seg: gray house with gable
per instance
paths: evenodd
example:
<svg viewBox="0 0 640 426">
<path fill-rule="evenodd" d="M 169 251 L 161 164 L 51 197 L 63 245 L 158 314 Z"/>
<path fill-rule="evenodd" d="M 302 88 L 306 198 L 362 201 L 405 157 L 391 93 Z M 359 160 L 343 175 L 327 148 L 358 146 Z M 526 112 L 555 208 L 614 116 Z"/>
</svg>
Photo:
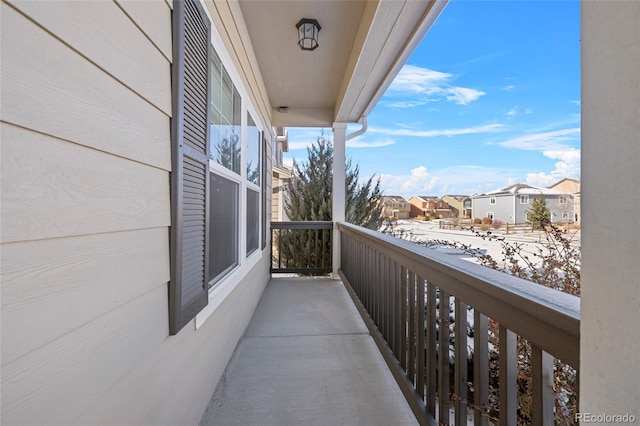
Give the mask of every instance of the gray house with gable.
<svg viewBox="0 0 640 426">
<path fill-rule="evenodd" d="M 573 195 L 565 192 L 523 184 L 515 184 L 497 190 L 472 196 L 472 211 L 475 218 L 489 217 L 510 224 L 527 223 L 527 213 L 534 199 L 541 196 L 545 198 L 550 212 L 552 222 L 573 222 L 575 217 L 575 209 Z"/>
</svg>

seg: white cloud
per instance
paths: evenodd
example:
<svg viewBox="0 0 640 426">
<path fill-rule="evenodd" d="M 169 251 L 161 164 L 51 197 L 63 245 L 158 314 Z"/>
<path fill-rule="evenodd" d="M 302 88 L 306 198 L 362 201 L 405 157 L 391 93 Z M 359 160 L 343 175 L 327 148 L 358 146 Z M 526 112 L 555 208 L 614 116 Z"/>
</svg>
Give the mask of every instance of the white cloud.
<svg viewBox="0 0 640 426">
<path fill-rule="evenodd" d="M 346 142 L 346 146 L 350 148 L 371 148 L 382 147 L 392 145 L 396 142 L 392 139 L 383 139 L 372 141 L 363 141 L 359 138 L 355 138 Z"/>
<path fill-rule="evenodd" d="M 491 124 L 466 128 L 452 129 L 426 130 L 398 129 L 377 128 L 375 127 L 369 128 L 368 132 L 375 134 L 382 134 L 394 136 L 429 137 L 448 136 L 453 136 L 471 134 L 490 133 L 499 131 L 504 126 L 501 124 Z"/>
<path fill-rule="evenodd" d="M 512 117 L 516 115 L 517 115 L 518 111 L 518 107 L 512 107 L 506 114 L 507 116 Z"/>
<path fill-rule="evenodd" d="M 431 172 L 425 166 L 421 165 L 411 170 L 411 175 L 401 175 L 381 174 L 381 184 L 384 195 L 399 195 L 408 199 L 413 196 L 424 195 L 436 195 L 441 196 L 447 193 L 454 194 L 465 194 L 469 195 L 503 187 L 513 182 L 514 170 L 493 168 L 473 165 L 466 165 L 454 166 Z"/>
<path fill-rule="evenodd" d="M 439 178 L 429 173 L 426 167 L 421 165 L 411 170 L 411 175 L 399 175 L 381 174 L 380 176 L 383 193 L 387 195 L 401 195 L 407 197 L 418 195 L 424 195 L 435 186 Z"/>
<path fill-rule="evenodd" d="M 528 108 L 526 110 L 525 108 L 524 114 L 527 114 L 528 115 L 533 113 L 532 109 Z"/>
<path fill-rule="evenodd" d="M 581 165 L 580 160 L 580 151 L 573 148 L 569 148 L 562 150 L 544 151 L 543 155 L 551 159 L 558 160 L 555 164 L 555 169 L 549 173 L 539 172 L 541 173 L 531 173 L 527 174 L 526 183 L 537 186 L 549 186 L 558 181 L 564 178 L 579 178 Z"/>
<path fill-rule="evenodd" d="M 511 91 L 515 89 L 517 87 L 514 85 L 510 85 L 503 87 L 502 90 L 505 91 Z"/>
<path fill-rule="evenodd" d="M 446 90 L 450 94 L 445 98 L 448 100 L 453 101 L 457 104 L 461 105 L 465 105 L 476 100 L 487 93 L 473 89 L 460 87 L 452 87 Z"/>
<path fill-rule="evenodd" d="M 386 104 L 388 103 L 384 103 L 389 107 L 393 109 L 399 109 L 412 108 L 418 106 L 424 105 L 428 103 L 427 101 L 399 101 Z"/>
<path fill-rule="evenodd" d="M 561 150 L 566 149 L 565 143 L 579 141 L 580 135 L 580 127 L 572 128 L 532 134 L 515 138 L 505 141 L 497 143 L 497 145 L 507 148 L 526 150 L 548 151 Z"/>
<path fill-rule="evenodd" d="M 398 92 L 402 92 L 405 97 L 407 93 L 421 95 L 424 97 L 417 102 L 423 102 L 433 101 L 443 98 L 460 105 L 465 105 L 478 99 L 487 93 L 476 89 L 454 86 L 449 83 L 452 78 L 451 74 L 412 65 L 405 65 L 400 71 L 392 83 L 389 88 L 388 93 Z M 412 106 L 409 101 L 405 101 L 399 105 Z"/>
</svg>

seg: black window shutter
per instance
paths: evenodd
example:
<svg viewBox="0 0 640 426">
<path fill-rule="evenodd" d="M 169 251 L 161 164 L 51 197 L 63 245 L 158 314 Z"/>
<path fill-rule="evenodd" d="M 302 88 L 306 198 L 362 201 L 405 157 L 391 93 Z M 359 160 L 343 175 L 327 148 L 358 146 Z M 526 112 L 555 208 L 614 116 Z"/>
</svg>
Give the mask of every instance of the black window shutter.
<svg viewBox="0 0 640 426">
<path fill-rule="evenodd" d="M 173 47 L 172 86 L 173 106 L 171 124 L 172 147 L 171 198 L 171 229 L 170 233 L 171 255 L 171 279 L 169 287 L 169 321 L 170 334 L 176 334 L 208 304 L 208 256 L 209 252 L 208 229 L 209 185 L 208 173 L 209 145 L 209 107 L 210 79 L 209 69 L 210 55 L 210 22 L 200 3 L 196 0 L 175 0 L 173 10 Z"/>
</svg>

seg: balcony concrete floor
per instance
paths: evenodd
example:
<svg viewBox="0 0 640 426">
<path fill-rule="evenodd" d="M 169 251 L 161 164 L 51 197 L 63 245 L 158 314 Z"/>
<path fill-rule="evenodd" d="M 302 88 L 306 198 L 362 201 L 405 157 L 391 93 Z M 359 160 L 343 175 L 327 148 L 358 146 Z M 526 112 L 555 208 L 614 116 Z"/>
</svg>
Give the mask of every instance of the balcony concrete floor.
<svg viewBox="0 0 640 426">
<path fill-rule="evenodd" d="M 324 278 L 274 278 L 269 282 L 245 335 L 238 345 L 200 423 L 206 425 L 399 425 L 417 424 L 414 416 L 341 281 Z"/>
</svg>

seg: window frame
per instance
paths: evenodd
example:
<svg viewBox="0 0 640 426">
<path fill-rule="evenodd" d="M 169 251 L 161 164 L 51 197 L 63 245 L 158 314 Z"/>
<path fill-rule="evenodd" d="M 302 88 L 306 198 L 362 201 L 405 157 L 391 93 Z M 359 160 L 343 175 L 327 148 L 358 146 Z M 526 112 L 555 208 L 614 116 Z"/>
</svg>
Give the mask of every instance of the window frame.
<svg viewBox="0 0 640 426">
<path fill-rule="evenodd" d="M 519 196 L 520 198 L 520 204 L 530 204 L 530 199 L 529 195 L 525 194 L 523 194 Z"/>
<path fill-rule="evenodd" d="M 495 205 L 497 202 L 496 197 L 493 196 L 489 198 L 489 204 L 491 205 Z"/>
</svg>

